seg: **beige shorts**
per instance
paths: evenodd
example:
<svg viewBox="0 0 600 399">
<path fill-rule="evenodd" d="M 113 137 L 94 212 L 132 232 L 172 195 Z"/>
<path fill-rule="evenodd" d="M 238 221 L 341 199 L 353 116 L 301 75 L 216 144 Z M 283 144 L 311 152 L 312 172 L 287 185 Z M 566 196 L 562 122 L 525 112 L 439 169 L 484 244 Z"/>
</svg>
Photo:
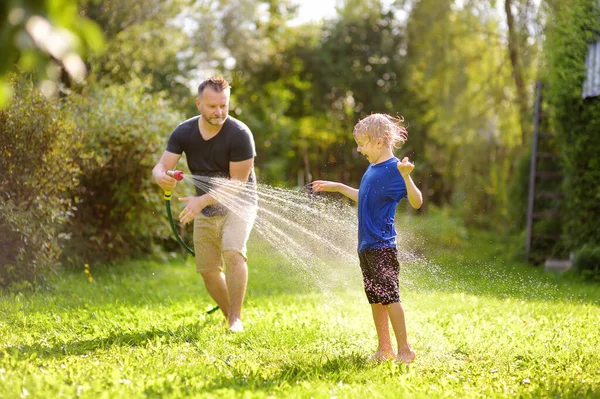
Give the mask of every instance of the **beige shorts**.
<svg viewBox="0 0 600 399">
<path fill-rule="evenodd" d="M 196 263 L 196 270 L 200 273 L 213 269 L 217 269 L 222 270 L 223 259 L 222 255 L 224 251 L 235 251 L 239 253 L 247 260 L 247 247 L 246 245 L 256 217 L 256 208 L 251 208 L 241 216 L 231 211 L 226 216 L 217 216 L 207 217 L 201 214 L 194 219 L 194 247 Z"/>
</svg>

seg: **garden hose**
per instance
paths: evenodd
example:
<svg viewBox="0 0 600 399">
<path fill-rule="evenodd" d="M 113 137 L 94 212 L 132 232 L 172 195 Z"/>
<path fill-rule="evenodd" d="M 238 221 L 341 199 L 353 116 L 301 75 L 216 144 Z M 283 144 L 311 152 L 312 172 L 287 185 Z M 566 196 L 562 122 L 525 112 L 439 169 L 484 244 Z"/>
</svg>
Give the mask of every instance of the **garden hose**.
<svg viewBox="0 0 600 399">
<path fill-rule="evenodd" d="M 164 197 L 166 208 L 168 219 L 173 233 L 176 239 L 179 243 L 187 252 L 193 256 L 195 256 L 195 253 L 181 238 L 174 223 L 172 215 L 170 203 L 171 203 L 172 193 L 171 191 L 164 191 Z"/>
<path fill-rule="evenodd" d="M 179 234 L 175 225 L 172 215 L 171 206 L 172 192 L 165 190 L 164 195 L 165 205 L 168 218 L 172 231 L 175 237 L 178 242 L 187 252 L 193 256 L 195 256 L 194 250 L 189 247 L 182 239 Z M 183 180 L 183 172 L 178 170 L 172 171 L 170 170 L 165 173 L 170 176 L 174 178 L 178 181 Z M 218 310 L 220 306 L 217 306 L 207 311 L 207 314 L 211 314 Z"/>
</svg>

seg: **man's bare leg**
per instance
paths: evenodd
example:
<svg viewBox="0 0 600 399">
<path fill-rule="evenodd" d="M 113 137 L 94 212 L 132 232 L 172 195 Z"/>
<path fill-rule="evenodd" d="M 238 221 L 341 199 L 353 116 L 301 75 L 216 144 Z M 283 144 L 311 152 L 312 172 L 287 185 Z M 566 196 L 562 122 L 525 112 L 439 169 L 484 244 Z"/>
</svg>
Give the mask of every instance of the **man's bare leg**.
<svg viewBox="0 0 600 399">
<path fill-rule="evenodd" d="M 246 260 L 238 251 L 224 251 L 224 257 L 226 265 L 226 279 L 227 289 L 229 293 L 229 301 L 230 305 L 229 312 L 229 330 L 233 332 L 239 332 L 243 331 L 243 326 L 241 320 L 241 314 L 243 301 L 245 296 L 248 278 L 248 270 Z"/>
<path fill-rule="evenodd" d="M 404 364 L 409 364 L 416 358 L 416 354 L 408 342 L 404 311 L 401 303 L 397 302 L 387 306 L 387 313 L 388 313 L 396 336 L 398 348 L 398 353 L 396 357 L 396 361 L 406 363 Z"/>
<path fill-rule="evenodd" d="M 230 301 L 225 276 L 220 269 L 216 268 L 201 272 L 205 286 L 209 294 L 217 304 L 227 320 L 229 318 L 230 310 Z"/>
<path fill-rule="evenodd" d="M 394 353 L 390 338 L 388 318 L 388 314 L 386 308 L 381 304 L 371 304 L 373 318 L 378 338 L 378 346 L 376 352 L 368 358 L 371 361 L 380 361 L 387 360 L 394 357 Z"/>
</svg>

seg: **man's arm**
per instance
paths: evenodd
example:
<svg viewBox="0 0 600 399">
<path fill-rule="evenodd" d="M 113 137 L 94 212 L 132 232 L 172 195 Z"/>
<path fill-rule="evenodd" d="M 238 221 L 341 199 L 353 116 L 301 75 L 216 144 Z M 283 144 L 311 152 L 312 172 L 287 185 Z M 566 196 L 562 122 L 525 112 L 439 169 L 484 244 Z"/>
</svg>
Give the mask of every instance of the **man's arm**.
<svg viewBox="0 0 600 399">
<path fill-rule="evenodd" d="M 245 184 L 248 180 L 254 166 L 254 157 L 244 161 L 236 162 L 230 162 L 230 175 L 232 180 L 236 180 L 241 182 Z"/>
<path fill-rule="evenodd" d="M 359 190 L 348 186 L 341 183 L 328 181 L 317 180 L 317 181 L 312 182 L 312 190 L 315 192 L 327 191 L 328 192 L 338 192 L 342 194 L 352 200 L 358 202 L 358 196 Z"/>
<path fill-rule="evenodd" d="M 185 224 L 191 221 L 207 206 L 216 204 L 219 197 L 228 198 L 235 195 L 244 189 L 254 165 L 254 157 L 247 160 L 238 162 L 230 162 L 230 177 L 232 184 L 215 188 L 212 194 L 208 193 L 198 197 L 191 196 L 178 199 L 188 203 L 180 215 L 180 221 Z"/>
<path fill-rule="evenodd" d="M 223 196 L 227 198 L 235 195 L 244 189 L 254 165 L 254 157 L 247 160 L 238 162 L 229 162 L 230 172 L 230 179 L 232 184 L 225 186 L 216 187 L 214 190 L 214 195 L 208 194 L 202 195 L 208 198 L 203 198 L 204 207 L 215 204 L 219 201 L 216 198 Z"/>
<path fill-rule="evenodd" d="M 177 154 L 166 151 L 164 151 L 159 161 L 155 166 L 152 171 L 153 178 L 158 185 L 166 191 L 171 191 L 175 188 L 177 181 L 173 178 L 167 175 L 166 172 L 169 170 L 173 170 L 181 157 L 181 154 Z"/>
</svg>

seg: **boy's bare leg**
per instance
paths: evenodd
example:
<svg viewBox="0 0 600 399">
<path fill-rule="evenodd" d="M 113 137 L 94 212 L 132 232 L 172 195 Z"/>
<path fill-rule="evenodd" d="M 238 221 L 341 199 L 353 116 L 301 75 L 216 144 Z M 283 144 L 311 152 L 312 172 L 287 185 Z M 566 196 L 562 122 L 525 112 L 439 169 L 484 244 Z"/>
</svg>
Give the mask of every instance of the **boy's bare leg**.
<svg viewBox="0 0 600 399">
<path fill-rule="evenodd" d="M 369 361 L 380 361 L 387 360 L 394 357 L 394 353 L 390 338 L 388 318 L 388 313 L 385 307 L 381 304 L 371 304 L 372 312 L 378 339 L 378 344 L 377 351 L 369 357 Z"/>
<path fill-rule="evenodd" d="M 416 355 L 415 351 L 411 347 L 408 342 L 404 311 L 401 303 L 397 302 L 387 306 L 387 313 L 388 313 L 396 336 L 398 348 L 398 353 L 396 357 L 396 361 L 400 361 L 406 364 L 410 364 L 415 359 Z"/>
<path fill-rule="evenodd" d="M 226 267 L 226 282 L 229 295 L 229 299 L 230 305 L 228 323 L 229 321 L 229 330 L 233 332 L 239 332 L 243 331 L 243 326 L 241 320 L 241 312 L 246 290 L 248 276 L 248 272 L 246 260 L 239 252 L 233 251 L 225 251 L 224 256 Z"/>
</svg>

